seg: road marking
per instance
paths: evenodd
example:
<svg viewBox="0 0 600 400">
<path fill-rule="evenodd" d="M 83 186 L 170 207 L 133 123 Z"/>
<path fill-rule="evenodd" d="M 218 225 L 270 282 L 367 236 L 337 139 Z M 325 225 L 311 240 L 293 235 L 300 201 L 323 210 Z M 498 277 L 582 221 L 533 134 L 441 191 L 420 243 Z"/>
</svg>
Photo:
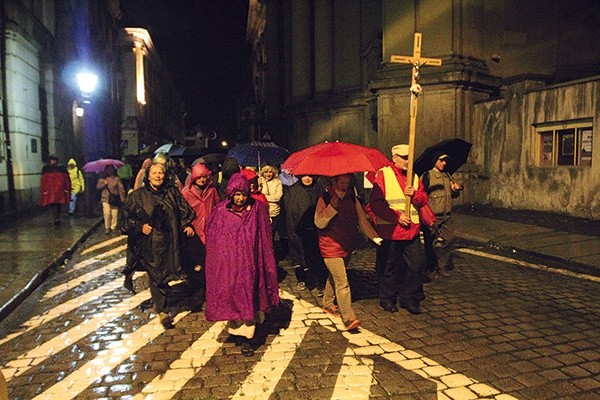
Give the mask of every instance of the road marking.
<svg viewBox="0 0 600 400">
<path fill-rule="evenodd" d="M 99 351 L 96 357 L 83 365 L 75 371 L 34 398 L 34 400 L 39 400 L 43 399 L 48 400 L 58 400 L 71 399 L 75 397 L 100 377 L 108 374 L 112 369 L 116 367 L 137 351 L 148 344 L 148 343 L 166 331 L 160 322 L 159 318 L 155 317 L 148 323 L 144 325 L 120 341 L 112 342 L 106 350 Z M 173 318 L 175 324 L 190 313 L 187 311 L 179 314 Z"/>
<path fill-rule="evenodd" d="M 232 399 L 268 399 L 270 397 L 301 343 L 313 322 L 307 325 L 296 327 L 291 326 L 285 330 L 280 330 L 280 332 L 266 349 L 260 361 L 253 367 L 252 371 L 243 382 L 237 392 L 233 395 Z M 292 321 L 297 320 L 305 320 L 310 313 L 314 312 L 315 306 L 309 303 L 299 299 L 286 292 L 282 291 L 281 298 L 291 300 L 294 302 L 292 310 Z"/>
<path fill-rule="evenodd" d="M 94 300 L 118 288 L 123 287 L 119 277 L 98 288 L 77 297 L 71 299 L 39 315 L 37 315 L 24 322 L 20 327 L 27 327 L 24 330 L 12 333 L 8 335 L 0 340 L 0 346 L 38 327 L 79 307 L 90 301 Z M 145 272 L 135 272 L 134 279 L 145 274 Z"/>
<path fill-rule="evenodd" d="M 106 240 L 97 244 L 87 248 L 79 254 L 84 255 L 102 248 L 109 246 L 113 244 L 121 241 L 125 239 L 127 236 L 119 236 L 108 240 Z"/>
<path fill-rule="evenodd" d="M 154 398 L 156 397 L 151 395 L 159 395 L 161 399 L 167 399 L 171 398 L 192 378 L 208 363 L 215 353 L 224 344 L 217 339 L 226 327 L 227 322 L 218 322 L 213 325 L 187 349 L 182 353 L 178 359 L 171 363 L 168 370 L 163 374 L 156 377 L 140 391 L 132 400 L 141 400 Z"/>
<path fill-rule="evenodd" d="M 122 245 L 106 252 L 102 253 L 102 255 L 85 260 L 73 265 L 66 273 L 70 274 L 88 266 L 94 263 L 104 259 L 108 257 L 123 251 L 127 249 L 127 245 Z"/>
<path fill-rule="evenodd" d="M 103 267 L 94 270 L 88 273 L 81 275 L 70 280 L 62 284 L 53 287 L 46 292 L 42 298 L 42 300 L 47 300 L 65 292 L 83 283 L 90 281 L 99 277 L 113 270 L 124 267 L 125 263 L 125 257 L 123 257 Z"/>
<path fill-rule="evenodd" d="M 85 320 L 80 324 L 32 349 L 25 353 L 20 355 L 14 360 L 8 362 L 2 370 L 7 382 L 14 377 L 19 376 L 31 368 L 43 362 L 50 357 L 100 328 L 105 324 L 120 317 L 128 311 L 136 307 L 145 300 L 150 299 L 150 294 L 149 290 L 145 290 L 129 298 L 110 308 Z"/>
<path fill-rule="evenodd" d="M 539 264 L 531 263 L 507 257 L 476 250 L 463 248 L 456 249 L 456 251 L 482 257 L 493 259 L 499 261 L 505 262 L 520 266 L 543 271 L 586 280 L 596 282 L 600 282 L 600 277 L 584 274 L 562 269 L 554 268 Z"/>
</svg>

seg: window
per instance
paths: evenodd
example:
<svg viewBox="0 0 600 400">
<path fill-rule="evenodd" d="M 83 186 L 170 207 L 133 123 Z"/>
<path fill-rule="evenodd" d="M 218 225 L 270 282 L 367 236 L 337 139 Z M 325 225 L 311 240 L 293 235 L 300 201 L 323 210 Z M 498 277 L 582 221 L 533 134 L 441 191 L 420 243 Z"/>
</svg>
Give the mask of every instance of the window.
<svg viewBox="0 0 600 400">
<path fill-rule="evenodd" d="M 593 132 L 591 119 L 587 120 L 569 121 L 559 123 L 540 124 L 536 125 L 538 156 L 537 164 L 542 167 L 563 166 L 590 166 L 592 158 L 592 142 Z"/>
</svg>

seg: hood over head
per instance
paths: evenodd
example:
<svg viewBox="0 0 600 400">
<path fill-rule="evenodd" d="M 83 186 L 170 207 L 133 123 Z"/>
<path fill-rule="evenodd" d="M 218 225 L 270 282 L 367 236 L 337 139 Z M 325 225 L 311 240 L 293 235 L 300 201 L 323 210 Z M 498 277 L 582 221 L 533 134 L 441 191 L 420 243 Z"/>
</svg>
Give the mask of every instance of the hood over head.
<svg viewBox="0 0 600 400">
<path fill-rule="evenodd" d="M 234 173 L 229 180 L 226 191 L 226 195 L 228 199 L 231 199 L 236 191 L 240 191 L 246 193 L 250 193 L 250 183 L 242 173 Z"/>
</svg>

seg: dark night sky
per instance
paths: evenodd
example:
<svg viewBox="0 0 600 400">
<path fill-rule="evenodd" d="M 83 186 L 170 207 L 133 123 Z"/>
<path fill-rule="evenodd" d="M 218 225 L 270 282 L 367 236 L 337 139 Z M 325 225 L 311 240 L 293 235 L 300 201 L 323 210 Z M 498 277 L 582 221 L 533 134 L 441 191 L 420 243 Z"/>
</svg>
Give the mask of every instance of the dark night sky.
<svg viewBox="0 0 600 400">
<path fill-rule="evenodd" d="M 164 64 L 171 73 L 176 86 L 187 108 L 186 126 L 191 127 L 199 123 L 208 130 L 214 130 L 219 134 L 219 138 L 234 139 L 236 127 L 236 103 L 247 91 L 244 87 L 248 74 L 250 51 L 249 45 L 245 41 L 245 35 L 248 0 L 121 0 L 123 15 L 122 26 L 136 26 L 148 29 L 157 50 Z"/>
</svg>

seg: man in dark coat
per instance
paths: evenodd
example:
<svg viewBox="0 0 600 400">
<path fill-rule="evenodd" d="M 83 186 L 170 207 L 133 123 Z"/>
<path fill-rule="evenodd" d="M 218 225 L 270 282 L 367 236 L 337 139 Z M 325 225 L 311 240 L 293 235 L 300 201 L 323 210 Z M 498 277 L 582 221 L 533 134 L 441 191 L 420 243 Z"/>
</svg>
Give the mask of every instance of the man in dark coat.
<svg viewBox="0 0 600 400">
<path fill-rule="evenodd" d="M 41 177 L 41 192 L 40 205 L 49 207 L 52 213 L 54 225 L 59 225 L 61 209 L 63 204 L 69 204 L 71 196 L 71 184 L 69 175 L 66 169 L 62 166 L 58 164 L 58 158 L 52 154 L 49 158 L 49 163 L 43 167 Z"/>
<path fill-rule="evenodd" d="M 322 296 L 328 272 L 320 255 L 318 244 L 317 229 L 314 223 L 314 217 L 315 207 L 318 199 L 325 191 L 324 187 L 311 176 L 305 175 L 290 187 L 283 198 L 284 202 L 287 232 L 289 243 L 289 249 L 288 258 L 293 266 L 300 289 L 307 286 L 309 290 L 316 289 L 318 296 Z"/>
<path fill-rule="evenodd" d="M 147 183 L 142 187 L 132 192 L 127 198 L 122 211 L 123 215 L 122 232 L 129 236 L 129 246 L 131 246 L 131 259 L 127 261 L 130 268 L 147 271 L 148 275 L 150 288 L 155 307 L 165 328 L 172 328 L 172 317 L 168 314 L 169 302 L 173 297 L 173 290 L 169 283 L 175 281 L 183 280 L 187 278 L 183 268 L 181 249 L 181 235 L 194 236 L 194 231 L 191 224 L 195 217 L 194 212 L 176 188 L 165 184 L 166 168 L 160 164 L 154 164 L 148 169 Z"/>
</svg>

